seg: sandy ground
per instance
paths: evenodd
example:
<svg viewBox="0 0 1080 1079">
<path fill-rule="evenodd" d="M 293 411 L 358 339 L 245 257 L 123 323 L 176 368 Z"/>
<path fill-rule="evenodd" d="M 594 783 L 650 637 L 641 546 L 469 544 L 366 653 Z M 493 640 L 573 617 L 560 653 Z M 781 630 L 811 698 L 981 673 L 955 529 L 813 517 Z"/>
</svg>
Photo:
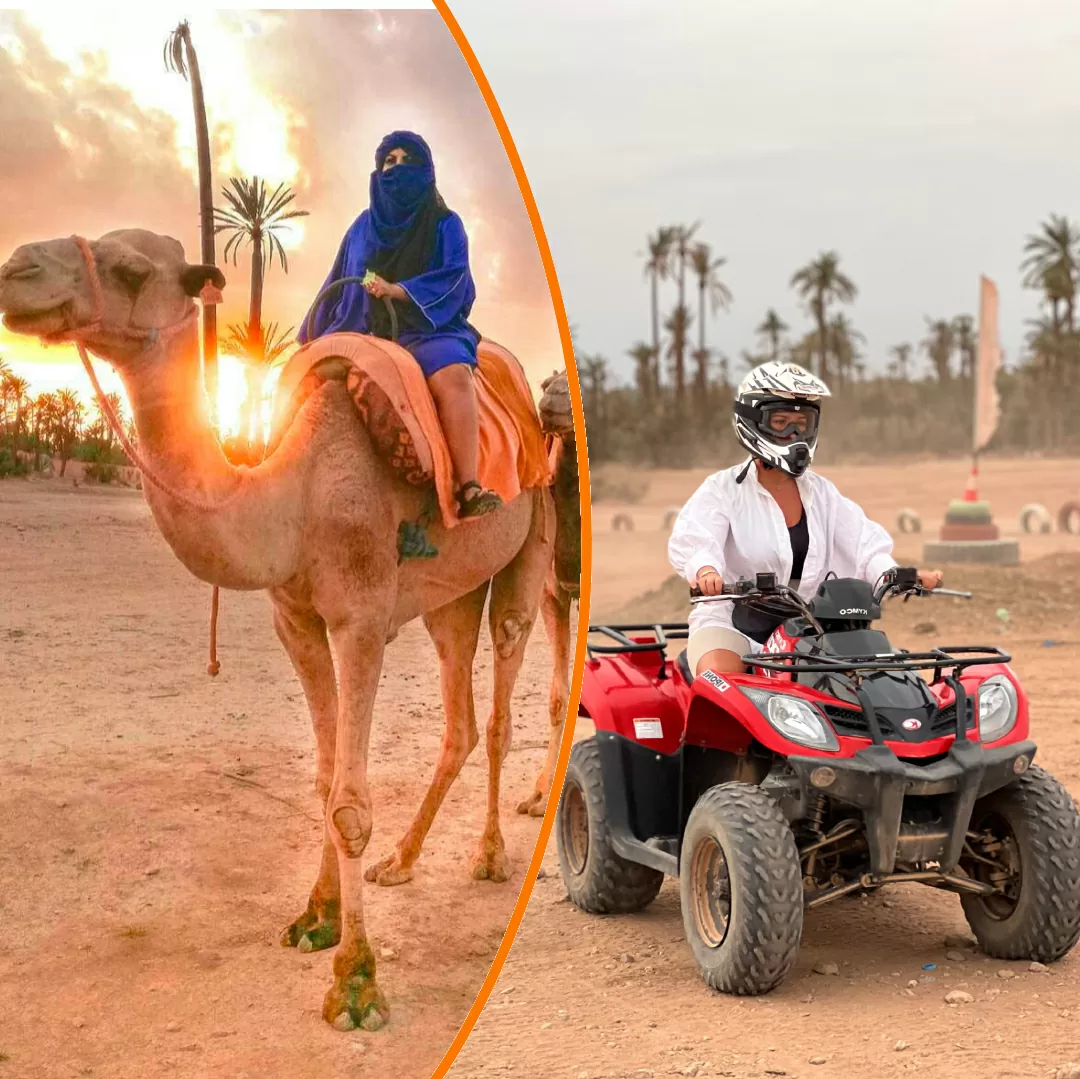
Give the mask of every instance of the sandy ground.
<svg viewBox="0 0 1080 1079">
<path fill-rule="evenodd" d="M 506 886 L 471 881 L 467 867 L 484 819 L 486 765 L 481 741 L 443 807 L 410 885 L 366 890 L 366 921 L 381 960 L 379 978 L 393 1010 L 389 1028 L 377 1034 L 338 1034 L 319 1018 L 333 952 L 304 955 L 276 943 L 280 928 L 302 911 L 317 870 L 321 833 L 314 779 L 313 739 L 300 689 L 272 631 L 269 603 L 261 594 L 223 593 L 219 679 L 204 675 L 210 590 L 187 575 L 159 535 L 139 494 L 50 482 L 0 482 L 0 946 L 0 1079 L 154 1079 L 158 1077 L 296 1079 L 385 1074 L 422 1079 L 440 1062 L 488 971 L 520 889 L 541 822 L 513 813 L 543 761 L 550 658 L 542 628 L 536 627 L 516 697 L 514 743 L 504 775 L 504 829 L 516 873 Z M 419 804 L 434 765 L 443 728 L 434 649 L 417 623 L 390 645 L 373 730 L 370 771 L 375 809 L 374 857 L 388 853 Z M 490 647 L 482 638 L 477 681 L 477 714 L 484 723 L 490 700 Z"/>
<path fill-rule="evenodd" d="M 1073 953 L 1046 973 L 1029 973 L 1028 964 L 993 961 L 972 950 L 964 963 L 946 960 L 945 936 L 968 932 L 957 898 L 912 885 L 838 902 L 808 915 L 798 964 L 786 983 L 767 998 L 742 1000 L 713 993 L 701 982 L 683 937 L 677 882 L 669 880 L 648 910 L 632 916 L 603 918 L 582 914 L 568 902 L 558 871 L 553 838 L 521 929 L 489 1003 L 450 1074 L 453 1079 L 646 1079 L 668 1075 L 754 1079 L 777 1075 L 821 1079 L 875 1079 L 912 1073 L 946 1079 L 1029 1079 L 1080 1057 L 1080 952 Z M 1010 652 L 1030 694 L 1039 761 L 1080 797 L 1080 716 L 1073 697 L 1080 650 L 1080 538 L 1054 535 L 1023 540 L 1024 567 L 1010 571 L 954 570 L 952 583 L 982 593 L 976 602 L 929 600 L 898 605 L 885 624 L 895 643 L 911 647 L 931 640 L 913 633 L 916 622 L 934 620 L 939 640 L 999 643 Z M 631 507 L 597 506 L 594 557 L 594 621 L 669 576 L 660 522 L 665 507 L 685 500 L 704 474 L 656 473 L 644 502 Z M 889 527 L 904 505 L 939 521 L 946 500 L 964 488 L 964 467 L 897 466 L 822 470 Z M 987 462 L 983 486 L 1004 533 L 1015 532 L 1019 506 L 1037 498 L 1053 511 L 1077 494 L 1075 462 Z M 640 522 L 634 533 L 611 532 L 611 515 L 624 507 Z M 976 998 L 973 1004 L 951 1008 L 942 998 L 953 988 L 964 988 Z M 918 560 L 922 545 L 906 536 L 897 553 Z M 839 976 L 820 976 L 812 970 L 821 961 L 838 963 Z M 993 613 L 1002 605 L 1010 610 L 1010 624 L 1000 633 Z M 590 724 L 579 720 L 576 738 L 589 736 Z"/>
</svg>

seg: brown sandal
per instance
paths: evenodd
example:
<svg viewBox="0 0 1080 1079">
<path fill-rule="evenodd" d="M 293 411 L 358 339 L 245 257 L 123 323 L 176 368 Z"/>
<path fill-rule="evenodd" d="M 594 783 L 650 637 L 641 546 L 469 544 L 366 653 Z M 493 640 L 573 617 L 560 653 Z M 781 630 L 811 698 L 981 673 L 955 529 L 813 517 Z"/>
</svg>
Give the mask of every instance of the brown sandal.
<svg viewBox="0 0 1080 1079">
<path fill-rule="evenodd" d="M 486 515 L 493 512 L 503 505 L 503 500 L 496 492 L 484 489 L 477 481 L 469 481 L 461 486 L 458 490 L 456 496 L 459 507 L 459 518 L 472 518 Z M 467 492 L 474 489 L 478 492 L 469 498 L 465 497 Z"/>
</svg>

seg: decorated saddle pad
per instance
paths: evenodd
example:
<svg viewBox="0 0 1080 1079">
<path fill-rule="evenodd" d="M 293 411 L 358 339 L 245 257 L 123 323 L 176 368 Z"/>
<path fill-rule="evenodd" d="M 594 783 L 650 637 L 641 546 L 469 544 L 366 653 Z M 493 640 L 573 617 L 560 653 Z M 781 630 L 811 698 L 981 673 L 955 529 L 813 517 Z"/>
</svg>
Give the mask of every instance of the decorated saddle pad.
<svg viewBox="0 0 1080 1079">
<path fill-rule="evenodd" d="M 406 482 L 416 486 L 435 485 L 443 524 L 451 528 L 458 522 L 452 463 L 433 399 L 419 365 L 405 349 L 389 341 L 367 335 L 340 333 L 323 336 L 299 349 L 288 361 L 276 388 L 271 448 L 276 446 L 306 399 L 328 379 L 343 380 L 368 430 L 376 450 Z M 479 345 L 475 377 L 480 425 L 478 481 L 509 502 L 524 490 L 551 483 L 549 453 L 530 388 L 520 364 L 506 349 L 485 339 Z"/>
</svg>

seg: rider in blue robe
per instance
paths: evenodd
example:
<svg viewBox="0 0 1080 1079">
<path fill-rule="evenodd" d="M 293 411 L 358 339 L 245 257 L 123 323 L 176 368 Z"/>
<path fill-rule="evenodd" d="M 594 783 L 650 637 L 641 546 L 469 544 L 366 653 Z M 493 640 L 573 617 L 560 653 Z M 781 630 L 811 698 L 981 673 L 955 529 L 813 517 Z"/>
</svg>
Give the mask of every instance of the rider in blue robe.
<svg viewBox="0 0 1080 1079">
<path fill-rule="evenodd" d="M 397 131 L 385 137 L 376 151 L 376 168 L 370 179 L 370 203 L 347 231 L 323 288 L 343 278 L 374 275 L 367 285 L 344 284 L 318 308 L 296 337 L 302 343 L 329 333 L 348 332 L 391 338 L 392 324 L 384 297 L 389 299 L 397 317 L 398 343 L 408 350 L 420 366 L 431 389 L 454 463 L 461 517 L 477 516 L 499 508 L 500 497 L 477 483 L 478 423 L 475 390 L 472 379 L 480 336 L 467 320 L 476 296 L 468 258 L 468 241 L 461 218 L 447 207 L 437 189 L 430 149 L 423 139 L 411 132 Z"/>
</svg>

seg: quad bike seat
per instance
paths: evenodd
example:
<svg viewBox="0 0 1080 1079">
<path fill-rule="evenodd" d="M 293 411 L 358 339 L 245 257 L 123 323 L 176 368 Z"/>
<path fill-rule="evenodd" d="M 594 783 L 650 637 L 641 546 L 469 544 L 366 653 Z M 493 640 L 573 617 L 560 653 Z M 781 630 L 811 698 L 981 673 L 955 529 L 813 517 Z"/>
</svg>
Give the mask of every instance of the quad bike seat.
<svg viewBox="0 0 1080 1079">
<path fill-rule="evenodd" d="M 676 664 L 689 685 L 694 681 L 694 675 L 690 667 L 687 653 L 687 649 L 683 649 L 679 654 L 676 660 Z"/>
</svg>

